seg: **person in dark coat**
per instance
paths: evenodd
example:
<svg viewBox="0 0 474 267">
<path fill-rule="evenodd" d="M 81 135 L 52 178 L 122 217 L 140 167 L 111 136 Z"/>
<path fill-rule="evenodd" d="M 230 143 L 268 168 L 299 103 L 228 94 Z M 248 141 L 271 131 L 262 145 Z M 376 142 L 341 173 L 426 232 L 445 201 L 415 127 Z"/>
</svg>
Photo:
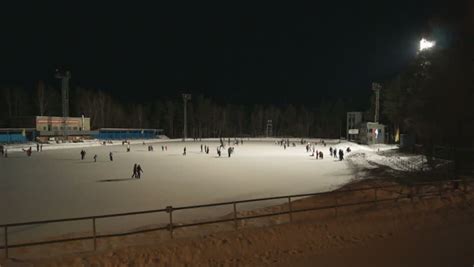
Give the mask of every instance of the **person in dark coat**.
<svg viewBox="0 0 474 267">
<path fill-rule="evenodd" d="M 81 160 L 84 160 L 86 152 L 83 150 L 82 149 L 80 153 L 81 155 Z"/>
<path fill-rule="evenodd" d="M 139 163 L 137 166 L 136 174 L 137 172 L 137 178 L 140 179 L 141 178 L 141 174 L 143 171 Z"/>
<path fill-rule="evenodd" d="M 183 155 L 186 156 L 186 147 L 184 147 L 183 151 Z"/>
<path fill-rule="evenodd" d="M 94 160 L 95 163 L 97 159 L 97 154 L 95 154 L 93 158 Z"/>
<path fill-rule="evenodd" d="M 137 176 L 137 164 L 135 163 L 133 167 L 133 173 L 131 177 L 132 178 L 136 178 Z"/>
<path fill-rule="evenodd" d="M 113 155 L 111 151 L 109 154 L 110 161 L 113 161 Z"/>
<path fill-rule="evenodd" d="M 344 156 L 344 153 L 342 149 L 339 149 L 339 160 L 342 161 Z"/>
</svg>

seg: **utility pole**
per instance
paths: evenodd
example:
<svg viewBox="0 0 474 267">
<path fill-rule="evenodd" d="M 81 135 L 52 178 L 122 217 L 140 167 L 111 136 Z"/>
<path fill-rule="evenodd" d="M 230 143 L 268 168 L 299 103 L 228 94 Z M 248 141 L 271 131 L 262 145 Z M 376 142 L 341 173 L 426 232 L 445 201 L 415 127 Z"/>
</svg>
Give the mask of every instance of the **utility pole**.
<svg viewBox="0 0 474 267">
<path fill-rule="evenodd" d="M 186 140 L 187 134 L 187 104 L 188 100 L 191 100 L 191 94 L 182 94 L 184 105 L 184 118 L 183 135 L 183 142 L 187 141 Z"/>
<path fill-rule="evenodd" d="M 376 96 L 375 103 L 375 115 L 374 122 L 377 123 L 379 122 L 379 109 L 380 93 L 381 85 L 377 83 L 372 83 L 372 90 L 375 91 L 375 98 Z"/>
</svg>

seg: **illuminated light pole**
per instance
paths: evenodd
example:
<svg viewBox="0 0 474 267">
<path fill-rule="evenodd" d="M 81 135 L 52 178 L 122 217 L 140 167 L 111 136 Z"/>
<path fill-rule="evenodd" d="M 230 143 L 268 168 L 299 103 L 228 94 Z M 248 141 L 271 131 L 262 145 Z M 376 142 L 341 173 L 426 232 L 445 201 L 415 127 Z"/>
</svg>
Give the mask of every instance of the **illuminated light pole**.
<svg viewBox="0 0 474 267">
<path fill-rule="evenodd" d="M 186 140 L 187 134 L 187 104 L 188 100 L 191 100 L 191 94 L 182 94 L 184 105 L 184 117 L 183 134 L 183 142 L 187 141 Z"/>
<path fill-rule="evenodd" d="M 421 52 L 421 51 L 430 49 L 436 45 L 436 43 L 435 41 L 431 41 L 427 40 L 424 38 L 423 37 L 420 41 L 419 48 L 419 52 Z"/>
</svg>

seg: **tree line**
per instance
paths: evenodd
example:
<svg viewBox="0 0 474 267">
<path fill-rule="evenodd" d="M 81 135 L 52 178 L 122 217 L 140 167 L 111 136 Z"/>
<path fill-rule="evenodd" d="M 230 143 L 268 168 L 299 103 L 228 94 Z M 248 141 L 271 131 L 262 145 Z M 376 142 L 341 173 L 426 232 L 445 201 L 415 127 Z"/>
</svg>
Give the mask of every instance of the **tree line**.
<svg viewBox="0 0 474 267">
<path fill-rule="evenodd" d="M 267 136 L 267 121 L 272 120 L 272 136 L 317 137 L 338 138 L 345 133 L 345 122 L 346 106 L 343 100 L 329 101 L 322 100 L 318 107 L 310 107 L 303 105 L 288 105 L 284 106 L 264 105 L 242 105 L 218 103 L 203 95 L 195 95 L 192 100 L 188 102 L 188 137 L 250 136 L 248 137 Z M 106 128 L 150 128 L 163 129 L 166 135 L 172 138 L 182 137 L 183 131 L 183 102 L 179 94 L 174 98 L 157 99 L 143 103 L 134 103 L 121 100 L 102 90 L 76 87 L 70 91 L 70 116 L 82 116 L 91 117 L 91 129 Z M 22 117 L 35 115 L 54 116 L 61 116 L 61 99 L 60 90 L 49 85 L 40 80 L 32 91 L 20 87 L 6 86 L 0 88 L 1 103 L 0 112 L 2 118 L 7 118 L 0 127 L 9 127 L 8 123 Z"/>
</svg>

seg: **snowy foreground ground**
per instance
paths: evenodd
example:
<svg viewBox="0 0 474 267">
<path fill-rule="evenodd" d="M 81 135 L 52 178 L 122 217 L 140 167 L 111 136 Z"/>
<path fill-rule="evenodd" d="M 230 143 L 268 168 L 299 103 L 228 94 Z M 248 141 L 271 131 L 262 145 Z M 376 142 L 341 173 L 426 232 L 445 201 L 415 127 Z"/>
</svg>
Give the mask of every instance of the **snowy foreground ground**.
<svg viewBox="0 0 474 267">
<path fill-rule="evenodd" d="M 0 224 L 98 215 L 182 206 L 283 195 L 326 191 L 336 189 L 354 178 L 354 165 L 370 168 L 375 163 L 397 168 L 397 157 L 381 155 L 381 151 L 392 150 L 395 146 L 383 146 L 369 147 L 346 142 L 327 140 L 327 146 L 317 145 L 315 149 L 324 151 L 325 159 L 317 160 L 306 153 L 305 146 L 295 142 L 298 146 L 285 149 L 271 141 L 251 140 L 235 147 L 235 154 L 229 159 L 226 152 L 219 158 L 216 153 L 217 139 L 183 143 L 177 140 L 156 141 L 146 143 L 154 146 L 154 151 L 150 153 L 140 140 L 133 143 L 128 154 L 124 145 L 118 144 L 102 146 L 96 142 L 80 144 L 45 146 L 42 152 L 27 157 L 20 147 L 9 147 L 9 158 L 0 158 Z M 9 228 L 9 239 L 14 242 L 68 234 L 72 232 L 90 232 L 91 221 L 76 222 Z M 159 214 L 119 217 L 98 220 L 97 225 L 99 233 L 127 230 L 154 224 L 166 223 L 168 218 L 165 213 Z M 174 212 L 173 217 L 176 222 L 204 219 L 232 213 L 232 206 Z M 329 156 L 329 146 L 345 149 L 351 146 L 352 152 L 347 155 L 352 161 L 340 161 Z M 141 163 L 144 173 L 141 179 L 131 179 L 133 163 Z M 270 201 L 241 205 L 238 209 L 252 209 L 279 203 Z M 209 154 L 201 153 L 200 144 L 211 146 Z M 80 151 L 84 148 L 87 153 L 85 160 L 80 161 Z M 114 153 L 114 162 L 109 161 L 108 152 Z M 161 145 L 167 145 L 168 151 L 161 151 Z M 181 155 L 186 144 L 187 156 Z M 99 157 L 96 163 L 92 158 L 96 153 Z"/>
</svg>

